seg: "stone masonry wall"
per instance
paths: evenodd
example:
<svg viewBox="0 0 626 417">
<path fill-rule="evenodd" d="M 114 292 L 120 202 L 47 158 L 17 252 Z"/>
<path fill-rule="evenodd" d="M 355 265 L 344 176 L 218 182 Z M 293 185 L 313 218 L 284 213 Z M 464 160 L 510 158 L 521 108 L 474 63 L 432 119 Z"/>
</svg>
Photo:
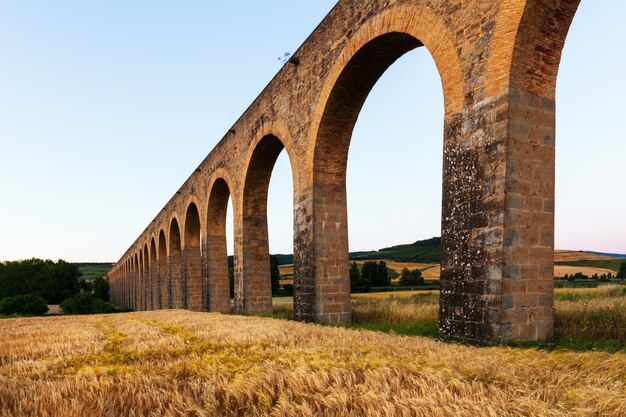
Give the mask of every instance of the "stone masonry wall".
<svg viewBox="0 0 626 417">
<path fill-rule="evenodd" d="M 327 16 L 141 234 L 108 275 L 115 301 L 133 308 L 187 308 L 228 312 L 225 225 L 227 196 L 232 197 L 235 231 L 235 311 L 248 314 L 271 314 L 266 206 L 267 186 L 275 160 L 282 149 L 289 155 L 294 181 L 294 315 L 297 320 L 349 323 L 350 308 L 345 170 L 352 130 L 367 94 L 384 71 L 402 55 L 422 46 L 428 49 L 441 75 L 445 114 L 442 214 L 442 258 L 440 330 L 444 338 L 482 343 L 503 340 L 546 340 L 552 334 L 554 199 L 554 91 L 561 51 L 579 0 L 340 0 Z M 158 267 L 137 268 L 144 246 L 157 241 Z M 197 210 L 201 238 L 189 240 L 186 216 L 193 202 Z M 145 297 L 160 288 L 160 304 Z M 142 291 L 141 285 L 151 279 L 160 281 Z"/>
</svg>

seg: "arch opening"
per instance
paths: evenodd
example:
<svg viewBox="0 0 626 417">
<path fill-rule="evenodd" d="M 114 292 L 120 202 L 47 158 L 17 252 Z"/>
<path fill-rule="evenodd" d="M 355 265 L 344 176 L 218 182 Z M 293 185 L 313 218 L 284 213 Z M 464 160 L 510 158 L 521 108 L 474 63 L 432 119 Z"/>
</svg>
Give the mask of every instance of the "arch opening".
<svg viewBox="0 0 626 417">
<path fill-rule="evenodd" d="M 244 184 L 242 209 L 243 215 L 241 255 L 235 258 L 242 261 L 235 264 L 235 307 L 238 312 L 261 314 L 272 314 L 272 288 L 267 209 L 269 185 L 274 167 L 279 156 L 285 147 L 281 140 L 276 136 L 271 134 L 263 137 L 257 144 L 253 152 L 248 165 Z"/>
<path fill-rule="evenodd" d="M 185 220 L 184 248 L 181 255 L 183 260 L 184 270 L 183 276 L 184 300 L 184 307 L 194 311 L 200 311 L 206 308 L 206 304 L 203 299 L 203 287 L 201 249 L 200 235 L 201 231 L 199 212 L 195 203 L 190 203 L 186 213 Z"/>
<path fill-rule="evenodd" d="M 134 310 L 139 310 L 140 277 L 139 274 L 139 257 L 138 253 L 135 253 L 133 267 L 132 279 L 133 283 L 131 287 L 131 300 L 132 304 L 131 308 Z"/>
<path fill-rule="evenodd" d="M 142 293 L 143 301 L 142 299 L 143 306 L 143 310 L 147 311 L 152 309 L 151 302 L 151 274 L 149 254 L 148 248 L 147 244 L 144 244 L 143 255 L 143 266 L 142 264 L 143 272 L 142 276 L 143 282 Z"/>
<path fill-rule="evenodd" d="M 621 22 L 623 13 L 615 13 L 614 4 L 598 2 L 581 2 L 566 36 L 556 80 L 556 133 L 555 232 L 555 248 L 575 250 L 584 249 L 607 253 L 626 253 L 623 236 L 626 229 L 623 213 L 626 202 L 625 193 L 616 193 L 621 179 L 626 178 L 626 165 L 622 162 L 626 149 L 626 134 L 623 128 L 623 107 L 615 105 L 617 97 L 626 96 L 626 83 L 620 69 L 626 65 L 624 54 L 615 54 L 626 38 Z M 589 138 L 593 138 L 593 146 L 589 146 Z"/>
<path fill-rule="evenodd" d="M 304 295 L 300 290 L 296 291 L 294 283 L 302 281 L 295 274 L 294 232 L 295 228 L 294 202 L 297 198 L 294 185 L 294 176 L 287 151 L 283 151 L 279 154 L 272 171 L 268 192 L 268 232 L 270 256 L 270 270 L 273 312 L 275 316 L 292 318 L 296 317 L 293 306 L 296 299 L 301 300 Z"/>
<path fill-rule="evenodd" d="M 163 309 L 167 309 L 171 308 L 170 304 L 169 289 L 169 274 L 168 265 L 167 246 L 165 233 L 162 228 L 159 233 L 158 242 L 158 257 L 159 279 L 159 308 Z"/>
<path fill-rule="evenodd" d="M 315 280 L 316 320 L 335 323 L 351 322 L 350 273 L 347 198 L 346 182 L 347 178 L 348 154 L 357 121 L 370 92 L 388 69 L 399 59 L 409 52 L 425 45 L 410 33 L 390 32 L 377 37 L 367 43 L 355 53 L 342 70 L 331 91 L 323 112 L 315 144 L 313 167 L 314 189 L 314 210 L 316 214 L 314 224 L 314 234 L 318 242 L 316 251 L 333 255 L 316 259 L 317 275 Z M 444 126 L 444 116 L 442 108 L 440 127 Z M 441 77 L 437 73 L 437 78 L 441 87 Z M 441 171 L 436 180 L 441 183 Z M 442 159 L 440 150 L 437 158 Z"/>
<path fill-rule="evenodd" d="M 159 281 L 160 283 L 160 270 L 158 266 L 157 251 L 155 239 L 151 237 L 150 250 L 150 265 L 151 283 L 150 287 L 151 295 L 151 310 L 157 310 L 161 309 L 160 304 Z"/>
<path fill-rule="evenodd" d="M 175 218 L 171 220 L 169 236 L 169 250 L 168 261 L 170 288 L 169 303 L 172 309 L 180 309 L 184 308 L 183 293 L 182 271 L 181 262 L 181 239 L 178 221 Z"/>
<path fill-rule="evenodd" d="M 203 249 L 207 267 L 207 274 L 205 287 L 207 291 L 207 307 L 209 311 L 222 312 L 228 312 L 231 308 L 231 288 L 230 283 L 231 277 L 227 246 L 227 216 L 231 194 L 228 184 L 224 179 L 218 178 L 213 184 L 209 193 L 207 208 L 207 233 Z"/>
<path fill-rule="evenodd" d="M 334 184 L 338 181 L 345 182 L 349 146 L 353 130 L 360 112 L 371 90 L 386 70 L 396 61 L 408 52 L 423 45 L 419 40 L 408 34 L 397 32 L 393 32 L 378 37 L 363 46 L 351 59 L 336 81 L 324 110 L 315 145 L 314 172 L 316 183 L 329 184 Z"/>
</svg>

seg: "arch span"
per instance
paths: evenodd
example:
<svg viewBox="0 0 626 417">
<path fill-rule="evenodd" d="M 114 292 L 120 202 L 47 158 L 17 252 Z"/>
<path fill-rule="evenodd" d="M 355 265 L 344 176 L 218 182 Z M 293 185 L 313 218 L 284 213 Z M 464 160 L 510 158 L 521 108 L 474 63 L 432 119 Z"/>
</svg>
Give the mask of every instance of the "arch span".
<svg viewBox="0 0 626 417">
<path fill-rule="evenodd" d="M 152 237 L 150 243 L 150 278 L 151 276 L 150 285 L 150 299 L 151 309 L 155 310 L 159 310 L 161 308 L 160 305 L 159 280 L 160 280 L 159 273 L 156 242 L 154 237 Z"/>
<path fill-rule="evenodd" d="M 320 101 L 321 115 L 312 143 L 314 147 L 312 154 L 313 212 L 318 213 L 313 226 L 313 254 L 332 253 L 332 257 L 316 257 L 313 261 L 318 275 L 314 278 L 316 299 L 311 315 L 318 320 L 342 323 L 349 322 L 351 305 L 349 294 L 347 204 L 345 181 L 349 146 L 355 124 L 362 107 L 370 91 L 385 71 L 399 58 L 415 48 L 428 45 L 442 78 L 446 113 L 450 114 L 459 111 L 463 103 L 461 73 L 453 43 L 446 36 L 434 40 L 431 34 L 434 28 L 440 29 L 440 33 L 447 33 L 441 21 L 418 7 L 409 7 L 410 11 L 402 9 L 404 14 L 408 13 L 414 20 L 398 20 L 391 24 L 382 15 L 366 24 L 349 42 L 331 74 L 326 101 Z M 399 13 L 397 9 L 391 9 L 388 14 Z M 449 63 L 448 67 L 442 63 L 444 59 Z"/>
<path fill-rule="evenodd" d="M 170 304 L 172 309 L 180 309 L 184 307 L 181 256 L 181 240 L 179 224 L 177 218 L 173 216 L 170 223 L 169 242 L 168 248 L 169 248 L 168 262 L 170 283 Z"/>
<path fill-rule="evenodd" d="M 241 262 L 235 268 L 235 307 L 238 312 L 261 314 L 272 314 L 272 300 L 269 245 L 267 222 L 267 201 L 269 185 L 273 168 L 280 153 L 286 148 L 282 140 L 273 134 L 266 134 L 253 146 L 244 173 L 243 188 L 241 210 L 241 245 L 235 248 L 236 252 L 240 251 L 238 258 Z M 291 161 L 293 157 L 287 151 Z"/>
<path fill-rule="evenodd" d="M 152 309 L 151 300 L 151 276 L 150 265 L 149 252 L 147 243 L 143 245 L 142 258 L 142 302 L 143 310 L 147 311 Z"/>
<path fill-rule="evenodd" d="M 347 152 L 354 122 L 368 93 L 385 69 L 404 53 L 423 45 L 429 50 L 441 77 L 445 107 L 443 164 L 442 251 L 440 326 L 442 337 L 477 342 L 506 340 L 546 340 L 551 334 L 552 300 L 551 296 L 554 200 L 554 87 L 563 42 L 579 1 L 507 0 L 453 2 L 442 0 L 368 1 L 340 0 L 318 27 L 156 217 L 153 223 L 163 225 L 167 235 L 171 306 L 180 309 L 188 298 L 197 306 L 183 286 L 187 254 L 181 267 L 181 250 L 201 246 L 205 233 L 207 249 L 193 250 L 205 255 L 205 283 L 210 307 L 214 276 L 223 286 L 224 266 L 209 260 L 223 257 L 223 211 L 229 194 L 233 193 L 237 289 L 236 310 L 247 313 L 271 313 L 271 302 L 267 224 L 267 190 L 274 162 L 283 148 L 287 148 L 294 178 L 294 229 L 295 319 L 338 323 L 350 321 L 345 176 Z M 145 271 L 142 243 L 149 242 L 153 230 L 150 226 L 131 247 L 131 303 L 141 309 L 141 280 Z M 198 226 L 207 209 L 206 231 Z"/>
<path fill-rule="evenodd" d="M 196 204 L 191 202 L 186 211 L 184 231 L 184 245 L 182 255 L 184 270 L 183 276 L 184 278 L 184 296 L 185 301 L 184 305 L 187 309 L 198 311 L 202 310 L 205 305 L 203 298 L 201 251 L 201 225 L 199 212 Z"/>
<path fill-rule="evenodd" d="M 159 233 L 158 244 L 158 257 L 159 279 L 159 293 L 160 297 L 159 302 L 159 308 L 163 309 L 167 309 L 171 308 L 170 301 L 170 292 L 167 247 L 165 232 L 162 228 Z"/>
<path fill-rule="evenodd" d="M 229 273 L 226 233 L 226 224 L 228 205 L 231 195 L 229 182 L 220 174 L 210 182 L 209 189 L 209 195 L 207 208 L 206 249 L 205 255 L 207 266 L 207 281 L 208 307 L 209 311 L 224 312 L 230 311 L 230 296 Z"/>
</svg>

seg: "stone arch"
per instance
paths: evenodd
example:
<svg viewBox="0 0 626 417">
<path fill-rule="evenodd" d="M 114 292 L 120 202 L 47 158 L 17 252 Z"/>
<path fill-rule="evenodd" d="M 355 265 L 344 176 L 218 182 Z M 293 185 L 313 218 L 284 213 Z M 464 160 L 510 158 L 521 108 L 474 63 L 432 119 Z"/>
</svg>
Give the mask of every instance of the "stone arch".
<svg viewBox="0 0 626 417">
<path fill-rule="evenodd" d="M 142 276 L 143 284 L 142 288 L 143 296 L 143 309 L 146 311 L 151 310 L 151 295 L 150 290 L 151 286 L 150 263 L 148 245 L 147 243 L 144 243 L 143 248 L 143 253 Z"/>
<path fill-rule="evenodd" d="M 125 263 L 122 263 L 120 274 L 118 281 L 117 288 L 117 296 L 115 302 L 123 306 L 126 306 L 125 294 L 126 272 L 126 268 Z"/>
<path fill-rule="evenodd" d="M 141 311 L 145 310 L 145 306 L 144 302 L 145 300 L 144 285 L 144 278 L 143 255 L 143 250 L 140 245 L 138 251 L 138 265 L 137 278 L 138 286 L 136 290 L 136 298 L 137 310 Z"/>
<path fill-rule="evenodd" d="M 421 6 L 404 4 L 392 7 L 368 20 L 348 41 L 325 82 L 312 124 L 310 145 L 313 200 L 312 245 L 309 250 L 312 254 L 314 297 L 313 310 L 310 314 L 311 319 L 329 322 L 342 323 L 349 322 L 351 317 L 350 292 L 348 265 L 348 241 L 346 189 L 345 185 L 348 152 L 353 129 L 362 107 L 370 91 L 385 71 L 400 57 L 413 49 L 424 46 L 428 49 L 435 63 L 442 81 L 446 119 L 452 118 L 461 111 L 464 105 L 464 77 L 452 34 L 442 19 Z"/>
<path fill-rule="evenodd" d="M 512 90 L 513 98 L 521 91 L 547 99 L 555 99 L 556 83 L 561 56 L 567 35 L 580 1 L 548 2 L 537 0 L 518 1 L 514 0 L 503 0 L 500 5 L 496 21 L 497 23 L 490 49 L 491 53 L 488 62 L 485 90 L 488 96 L 494 96 Z"/>
<path fill-rule="evenodd" d="M 159 293 L 160 297 L 159 302 L 159 308 L 163 309 L 167 309 L 171 308 L 170 304 L 169 289 L 169 273 L 168 268 L 167 243 L 165 231 L 160 229 L 158 237 L 158 252 L 159 284 Z"/>
<path fill-rule="evenodd" d="M 502 0 L 499 10 L 485 77 L 485 91 L 492 102 L 506 102 L 505 124 L 506 130 L 504 141 L 507 150 L 503 161 L 507 171 L 503 176 L 505 198 L 503 215 L 501 292 L 493 309 L 496 323 L 494 334 L 487 336 L 494 339 L 543 340 L 551 338 L 553 331 L 555 155 L 555 100 L 556 84 L 561 55 L 567 35 L 580 0 L 559 2 Z"/>
<path fill-rule="evenodd" d="M 168 258 L 170 278 L 170 302 L 171 308 L 176 309 L 184 308 L 184 300 L 182 276 L 181 251 L 182 250 L 180 229 L 178 220 L 176 215 L 174 214 L 171 219 L 169 229 L 169 240 L 168 247 L 169 253 Z"/>
<path fill-rule="evenodd" d="M 127 260 L 127 268 L 126 287 L 127 295 L 126 293 L 127 307 L 132 309 L 133 303 L 133 289 L 134 285 L 133 276 L 133 259 L 131 254 Z"/>
<path fill-rule="evenodd" d="M 184 265 L 183 281 L 185 308 L 192 310 L 199 311 L 203 309 L 203 297 L 201 250 L 201 230 L 202 230 L 199 210 L 195 202 L 191 202 L 187 207 L 185 218 L 184 231 L 184 240 L 182 252 L 183 265 Z"/>
<path fill-rule="evenodd" d="M 128 259 L 124 258 L 122 265 L 122 272 L 120 300 L 120 304 L 128 308 L 127 292 L 128 276 Z"/>
<path fill-rule="evenodd" d="M 160 281 L 158 263 L 158 259 L 156 242 L 154 236 L 152 236 L 150 242 L 150 264 L 151 282 L 150 288 L 151 296 L 151 310 L 157 310 L 161 308 L 160 305 L 159 282 Z"/>
<path fill-rule="evenodd" d="M 329 15 L 186 182 L 183 190 L 204 190 L 206 178 L 217 178 L 216 170 L 238 169 L 234 183 L 223 177 L 234 200 L 238 311 L 257 313 L 270 312 L 269 296 L 263 285 L 263 245 L 267 246 L 267 227 L 263 204 L 264 174 L 269 175 L 272 163 L 256 164 L 256 157 L 265 151 L 270 161 L 283 145 L 288 151 L 294 179 L 294 264 L 297 285 L 294 310 L 296 319 L 341 322 L 350 320 L 348 286 L 346 204 L 344 179 L 346 158 L 351 132 L 360 108 L 380 74 L 402 54 L 423 44 L 429 51 L 441 76 L 445 109 L 444 190 L 440 325 L 442 337 L 484 342 L 504 339 L 533 340 L 549 338 L 551 330 L 552 287 L 553 205 L 554 89 L 562 45 L 579 0 L 549 2 L 545 0 L 500 0 L 492 2 L 358 1 L 341 0 Z M 181 255 L 186 225 L 172 212 L 187 210 L 189 193 L 180 192 L 163 208 L 164 229 L 172 287 L 176 308 L 182 307 Z M 139 309 L 139 254 L 142 242 L 136 241 L 129 251 L 129 303 Z M 201 229 L 201 239 L 213 233 L 219 238 L 221 209 L 202 199 L 195 203 L 200 218 L 215 209 L 217 224 Z M 226 193 L 224 184 L 211 180 L 208 192 L 219 202 Z M 286 117 L 298 140 L 294 142 L 282 122 L 264 122 L 275 117 Z M 251 248 L 258 241 L 262 249 Z"/>
<path fill-rule="evenodd" d="M 241 205 L 240 223 L 241 241 L 236 246 L 237 259 L 241 261 L 235 265 L 235 307 L 238 312 L 258 314 L 272 314 L 272 301 L 269 245 L 267 221 L 267 201 L 270 179 L 276 161 L 283 149 L 287 151 L 294 181 L 294 189 L 299 180 L 297 160 L 294 156 L 295 147 L 291 137 L 283 126 L 276 123 L 273 125 L 282 127 L 281 132 L 286 136 L 278 137 L 279 133 L 269 131 L 272 126 L 268 125 L 260 130 L 247 155 L 242 184 Z"/>
<path fill-rule="evenodd" d="M 232 182 L 226 172 L 219 170 L 210 181 L 207 207 L 206 224 L 206 232 L 204 252 L 207 266 L 207 280 L 206 284 L 208 300 L 208 311 L 226 312 L 230 310 L 230 297 L 228 256 L 226 236 L 226 221 L 229 198 L 234 202 L 234 198 L 231 198 Z"/>
<path fill-rule="evenodd" d="M 443 19 L 422 6 L 406 4 L 401 4 L 389 8 L 371 18 L 361 26 L 349 40 L 336 60 L 324 83 L 311 123 L 311 130 L 309 136 L 309 154 L 317 148 L 320 136 L 319 129 L 324 124 L 323 120 L 334 100 L 331 96 L 342 92 L 336 89 L 342 85 L 340 77 L 348 78 L 346 71 L 351 63 L 354 70 L 355 58 L 360 60 L 358 65 L 364 65 L 363 59 L 365 54 L 385 59 L 376 62 L 369 68 L 365 68 L 362 81 L 364 86 L 359 96 L 354 98 L 355 106 L 360 101 L 362 105 L 371 89 L 386 69 L 402 55 L 420 46 L 425 46 L 431 54 L 441 77 L 444 97 L 445 116 L 451 116 L 462 111 L 464 104 L 464 76 L 453 35 Z M 348 108 L 346 116 L 357 117 L 359 112 Z M 380 51 L 387 46 L 390 51 Z"/>
<path fill-rule="evenodd" d="M 131 301 L 131 308 L 134 310 L 138 310 L 138 300 L 139 278 L 139 265 L 138 252 L 135 251 L 135 255 L 131 257 L 132 268 L 131 279 L 131 295 L 130 293 Z"/>
</svg>

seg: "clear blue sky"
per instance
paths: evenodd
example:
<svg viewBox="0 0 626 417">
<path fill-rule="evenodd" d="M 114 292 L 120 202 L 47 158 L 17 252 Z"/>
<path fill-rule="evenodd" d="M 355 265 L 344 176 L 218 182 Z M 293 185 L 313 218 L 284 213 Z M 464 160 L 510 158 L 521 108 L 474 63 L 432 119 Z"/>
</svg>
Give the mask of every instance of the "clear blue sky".
<svg viewBox="0 0 626 417">
<path fill-rule="evenodd" d="M 83 261 L 116 261 L 281 67 L 277 57 L 298 47 L 332 7 L 335 0 L 295 1 L 291 0 L 210 2 L 204 1 L 0 1 L 0 260 L 34 257 Z M 566 46 L 558 84 L 557 183 L 556 247 L 626 253 L 626 118 L 624 69 L 626 65 L 626 4 L 617 0 L 583 1 Z M 361 113 L 350 150 L 348 174 L 350 250 L 375 249 L 439 235 L 441 194 L 442 96 L 439 78 L 429 53 L 422 48 L 403 57 L 379 81 Z M 271 252 L 291 252 L 291 174 L 284 153 L 275 168 L 270 187 L 269 220 Z"/>
</svg>

